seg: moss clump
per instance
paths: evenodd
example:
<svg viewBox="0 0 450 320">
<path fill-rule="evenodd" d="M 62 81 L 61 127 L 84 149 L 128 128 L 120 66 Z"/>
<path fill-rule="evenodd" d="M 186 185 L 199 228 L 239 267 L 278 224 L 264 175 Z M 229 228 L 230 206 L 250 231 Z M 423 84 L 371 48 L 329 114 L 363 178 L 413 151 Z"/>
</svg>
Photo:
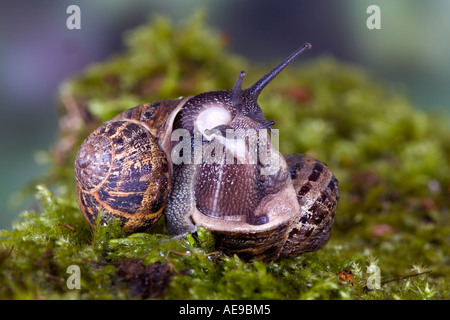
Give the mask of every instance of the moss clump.
<svg viewBox="0 0 450 320">
<path fill-rule="evenodd" d="M 0 299 L 119 299 L 142 298 L 177 299 L 449 299 L 450 247 L 449 199 L 450 185 L 450 132 L 440 120 L 414 108 L 403 95 L 389 90 L 362 70 L 326 57 L 286 69 L 262 94 L 259 101 L 268 119 L 275 119 L 280 130 L 280 148 L 283 153 L 307 153 L 327 163 L 340 182 L 341 197 L 332 238 L 324 249 L 292 259 L 269 262 L 246 263 L 235 257 L 228 257 L 214 250 L 214 240 L 209 232 L 202 230 L 183 238 L 166 234 L 163 218 L 151 232 L 126 236 L 117 225 L 99 225 L 95 232 L 83 220 L 76 201 L 73 162 L 78 146 L 90 131 L 119 112 L 143 102 L 232 87 L 239 71 L 246 68 L 250 84 L 269 69 L 259 68 L 226 53 L 222 36 L 205 27 L 202 17 L 197 15 L 182 25 L 175 25 L 161 17 L 155 17 L 152 22 L 126 34 L 127 51 L 91 68 L 63 84 L 61 94 L 64 110 L 60 138 L 52 153 L 52 170 L 36 189 L 40 207 L 35 211 L 25 211 L 9 230 L 0 231 Z M 378 289 L 365 290 L 370 266 L 378 266 L 383 279 L 433 270 L 428 274 L 388 281 Z M 67 268 L 72 265 L 80 267 L 80 289 L 69 289 L 66 282 L 71 275 Z M 348 278 L 339 276 L 345 270 Z"/>
</svg>

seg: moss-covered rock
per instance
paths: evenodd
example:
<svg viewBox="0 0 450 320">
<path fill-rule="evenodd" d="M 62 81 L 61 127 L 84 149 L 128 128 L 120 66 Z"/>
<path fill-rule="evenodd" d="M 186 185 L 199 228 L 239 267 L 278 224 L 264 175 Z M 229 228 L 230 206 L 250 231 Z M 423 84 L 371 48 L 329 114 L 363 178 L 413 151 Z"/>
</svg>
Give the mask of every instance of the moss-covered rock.
<svg viewBox="0 0 450 320">
<path fill-rule="evenodd" d="M 184 237 L 174 237 L 165 232 L 163 218 L 150 233 L 125 235 L 117 225 L 99 225 L 96 231 L 91 230 L 83 219 L 76 201 L 73 161 L 78 147 L 90 131 L 119 112 L 144 102 L 232 87 L 239 71 L 245 69 L 250 84 L 269 69 L 252 66 L 244 59 L 227 54 L 223 37 L 205 26 L 200 15 L 178 26 L 162 17 L 154 17 L 149 24 L 126 34 L 127 51 L 91 67 L 60 86 L 63 112 L 60 140 L 50 152 L 53 162 L 51 171 L 40 183 L 36 193 L 41 205 L 36 211 L 25 211 L 9 230 L 0 231 L 0 299 L 115 299 L 142 298 L 177 299 L 449 299 L 450 249 L 449 195 L 450 191 L 450 131 L 440 119 L 414 108 L 404 95 L 386 87 L 363 70 L 326 57 L 289 67 L 264 91 L 259 100 L 267 119 L 275 119 L 280 132 L 280 148 L 283 153 L 307 153 L 327 163 L 340 182 L 341 198 L 330 243 L 320 251 L 281 261 L 245 263 L 236 257 L 228 257 L 214 250 L 214 240 L 209 232 L 202 230 Z M 80 289 L 69 289 L 72 274 L 68 266 L 79 266 Z M 372 280 L 377 265 L 381 274 L 381 289 L 367 290 L 366 284 Z M 394 278 L 429 271 L 433 272 L 412 277 Z"/>
</svg>

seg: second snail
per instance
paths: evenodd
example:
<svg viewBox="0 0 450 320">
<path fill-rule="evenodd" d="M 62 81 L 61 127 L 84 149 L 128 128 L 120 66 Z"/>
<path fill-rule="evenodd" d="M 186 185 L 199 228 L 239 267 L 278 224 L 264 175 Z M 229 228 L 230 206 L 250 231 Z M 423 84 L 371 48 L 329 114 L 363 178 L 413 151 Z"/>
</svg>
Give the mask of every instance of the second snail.
<svg viewBox="0 0 450 320">
<path fill-rule="evenodd" d="M 200 225 L 214 234 L 217 249 L 229 255 L 235 254 L 247 261 L 289 258 L 322 248 L 329 240 L 339 197 L 338 182 L 326 164 L 309 156 L 298 154 L 282 155 L 272 145 L 270 139 L 275 122 L 267 120 L 257 102 L 259 94 L 282 70 L 300 54 L 312 47 L 307 42 L 249 88 L 242 89 L 245 72 L 240 73 L 233 89 L 211 91 L 188 97 L 142 104 L 121 113 L 91 133 L 81 145 L 75 161 L 75 173 L 79 206 L 87 222 L 94 227 L 99 216 L 105 221 L 111 219 L 120 221 L 126 233 L 147 232 L 164 213 L 168 232 L 174 234 L 194 233 Z"/>
</svg>

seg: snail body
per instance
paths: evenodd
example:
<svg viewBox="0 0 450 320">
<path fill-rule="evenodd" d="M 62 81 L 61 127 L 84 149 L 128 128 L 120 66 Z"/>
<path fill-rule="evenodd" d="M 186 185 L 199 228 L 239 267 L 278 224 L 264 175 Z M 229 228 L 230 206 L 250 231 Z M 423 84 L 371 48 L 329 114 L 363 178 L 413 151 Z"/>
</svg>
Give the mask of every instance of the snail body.
<svg viewBox="0 0 450 320">
<path fill-rule="evenodd" d="M 304 252 L 318 250 L 326 244 L 330 236 L 339 195 L 337 180 L 325 164 L 306 155 L 282 155 L 271 145 L 268 133 L 275 122 L 266 120 L 257 100 L 263 88 L 297 56 L 311 47 L 305 44 L 248 89 L 241 89 L 245 72 L 241 72 L 232 90 L 216 90 L 189 97 L 143 104 L 123 112 L 93 132 L 81 145 L 75 163 L 75 170 L 79 205 L 87 222 L 94 227 L 98 214 L 102 213 L 102 219 L 118 219 L 127 233 L 148 231 L 161 216 L 165 213 L 167 230 L 174 235 L 193 232 L 201 226 L 214 233 L 217 248 L 228 254 L 236 254 L 245 260 L 269 260 L 294 257 Z"/>
</svg>

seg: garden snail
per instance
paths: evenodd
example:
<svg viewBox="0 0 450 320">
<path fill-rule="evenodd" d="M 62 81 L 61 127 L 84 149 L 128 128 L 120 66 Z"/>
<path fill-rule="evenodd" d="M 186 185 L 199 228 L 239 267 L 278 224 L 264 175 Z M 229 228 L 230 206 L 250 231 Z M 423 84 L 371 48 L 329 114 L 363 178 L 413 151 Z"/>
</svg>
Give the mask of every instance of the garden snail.
<svg viewBox="0 0 450 320">
<path fill-rule="evenodd" d="M 318 250 L 326 244 L 330 236 L 339 195 L 337 180 L 325 164 L 309 156 L 300 154 L 282 155 L 273 147 L 267 135 L 275 121 L 266 121 L 257 99 L 263 88 L 295 58 L 312 46 L 306 43 L 248 89 L 241 89 L 245 72 L 241 71 L 233 89 L 212 91 L 188 97 L 143 104 L 123 112 L 90 134 L 80 147 L 75 163 L 75 172 L 79 205 L 87 222 L 93 227 L 100 212 L 102 219 L 118 219 L 127 233 L 147 231 L 165 213 L 167 231 L 173 234 L 193 233 L 200 225 L 214 234 L 217 248 L 228 254 L 236 254 L 245 260 L 268 260 L 293 257 L 305 252 Z"/>
</svg>

